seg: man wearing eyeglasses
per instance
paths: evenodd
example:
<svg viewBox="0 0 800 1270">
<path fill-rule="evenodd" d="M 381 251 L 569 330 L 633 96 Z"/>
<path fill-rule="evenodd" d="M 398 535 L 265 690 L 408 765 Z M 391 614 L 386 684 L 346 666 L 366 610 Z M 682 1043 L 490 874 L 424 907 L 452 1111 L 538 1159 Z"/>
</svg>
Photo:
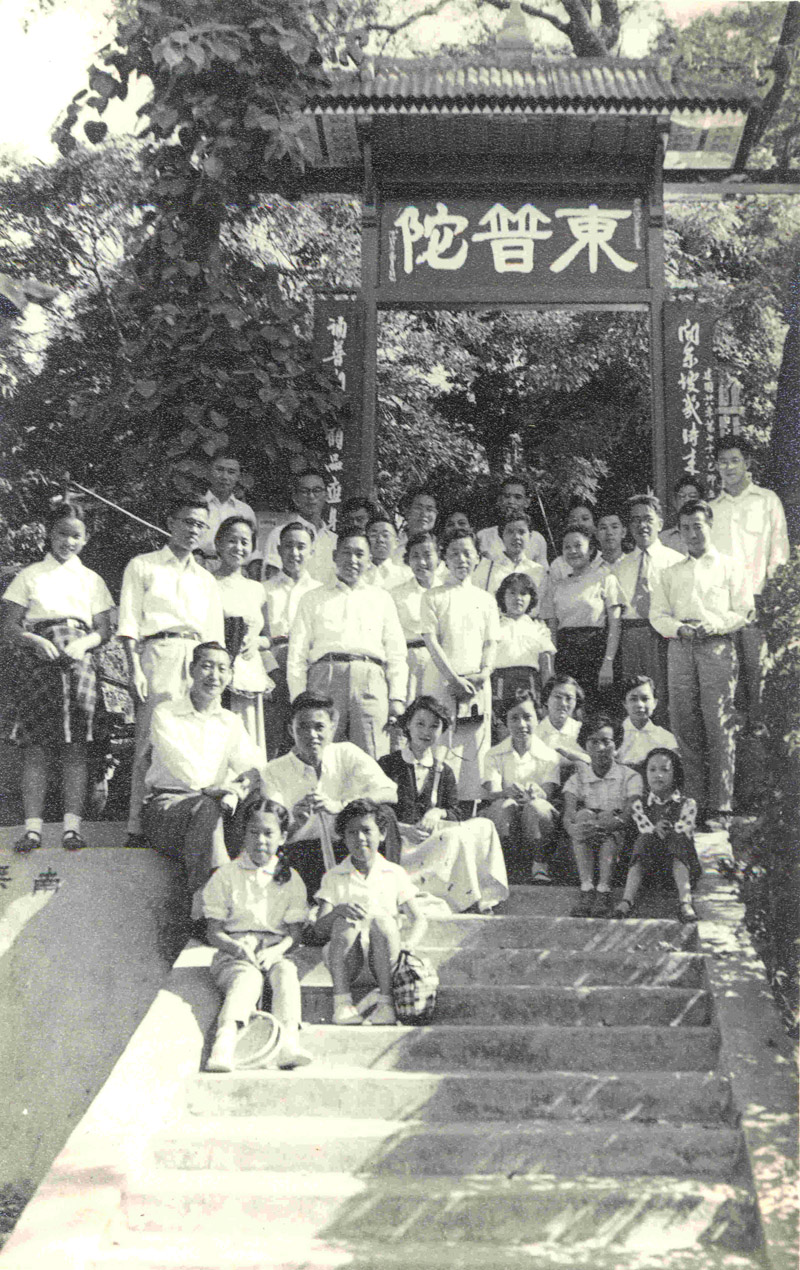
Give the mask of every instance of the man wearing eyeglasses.
<svg viewBox="0 0 800 1270">
<path fill-rule="evenodd" d="M 620 681 L 624 682 L 638 675 L 648 675 L 654 682 L 657 702 L 654 721 L 661 726 L 667 725 L 667 642 L 651 625 L 649 619 L 651 593 L 657 577 L 668 567 L 683 560 L 685 556 L 660 542 L 659 534 L 664 525 L 660 501 L 653 494 L 635 495 L 627 501 L 628 523 L 635 546 L 632 551 L 622 556 L 611 568 L 619 583 L 626 603 L 622 615 L 620 649 Z"/>
<path fill-rule="evenodd" d="M 337 536 L 327 525 L 326 516 L 328 508 L 326 478 L 320 471 L 309 469 L 296 475 L 292 492 L 293 511 L 289 512 L 267 537 L 264 548 L 264 558 L 262 568 L 262 582 L 282 569 L 279 549 L 281 529 L 290 521 L 299 520 L 312 533 L 312 547 L 306 561 L 306 568 L 309 576 L 325 584 L 335 580 L 336 574 L 333 559 Z"/>
<path fill-rule="evenodd" d="M 169 540 L 161 550 L 132 557 L 125 569 L 121 589 L 118 633 L 125 651 L 136 712 L 135 745 L 126 846 L 142 846 L 141 823 L 151 719 L 157 704 L 183 696 L 189 690 L 191 657 L 197 643 L 210 641 L 224 645 L 224 620 L 219 588 L 214 577 L 195 560 L 193 553 L 209 529 L 208 505 L 203 498 L 181 497 L 174 502 L 167 517 Z"/>
</svg>

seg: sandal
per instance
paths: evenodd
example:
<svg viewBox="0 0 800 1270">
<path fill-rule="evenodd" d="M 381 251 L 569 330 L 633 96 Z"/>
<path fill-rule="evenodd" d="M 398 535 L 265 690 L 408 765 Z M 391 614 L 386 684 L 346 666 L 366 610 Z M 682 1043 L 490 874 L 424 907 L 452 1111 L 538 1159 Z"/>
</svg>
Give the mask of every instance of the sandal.
<svg viewBox="0 0 800 1270">
<path fill-rule="evenodd" d="M 552 885 L 552 878 L 545 866 L 537 865 L 532 868 L 531 879 L 532 885 L 548 886 Z"/>
<path fill-rule="evenodd" d="M 41 847 L 42 843 L 41 834 L 36 831 L 28 830 L 18 839 L 14 843 L 13 849 L 16 853 L 23 854 L 27 854 L 36 849 Z"/>
<path fill-rule="evenodd" d="M 624 919 L 630 917 L 634 908 L 634 902 L 623 897 L 614 908 L 612 916 L 616 919 Z"/>
<path fill-rule="evenodd" d="M 348 1004 L 334 1009 L 332 1022 L 336 1025 L 345 1026 L 360 1025 L 364 1023 L 364 1019 L 358 1009 L 352 1004 Z"/>
<path fill-rule="evenodd" d="M 685 902 L 680 904 L 678 914 L 680 923 L 689 924 L 697 923 L 699 919 L 697 914 L 691 902 Z"/>
<path fill-rule="evenodd" d="M 78 851 L 86 848 L 88 845 L 81 835 L 75 831 L 72 830 L 64 832 L 62 839 L 62 845 L 65 850 L 70 851 Z"/>
</svg>

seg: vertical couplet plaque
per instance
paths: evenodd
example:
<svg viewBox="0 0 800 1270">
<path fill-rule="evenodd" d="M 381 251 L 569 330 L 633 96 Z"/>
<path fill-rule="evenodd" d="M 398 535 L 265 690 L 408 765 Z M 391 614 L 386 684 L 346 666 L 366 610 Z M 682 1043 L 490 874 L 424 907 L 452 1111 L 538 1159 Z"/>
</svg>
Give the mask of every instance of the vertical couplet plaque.
<svg viewBox="0 0 800 1270">
<path fill-rule="evenodd" d="M 329 527 L 336 532 L 342 500 L 357 493 L 359 484 L 359 466 L 358 443 L 361 415 L 361 392 L 363 369 L 363 328 L 359 293 L 348 291 L 333 291 L 316 294 L 314 309 L 314 350 L 317 363 L 332 374 L 347 399 L 345 407 L 335 418 L 331 417 L 325 429 L 325 466 L 329 513 Z"/>
</svg>

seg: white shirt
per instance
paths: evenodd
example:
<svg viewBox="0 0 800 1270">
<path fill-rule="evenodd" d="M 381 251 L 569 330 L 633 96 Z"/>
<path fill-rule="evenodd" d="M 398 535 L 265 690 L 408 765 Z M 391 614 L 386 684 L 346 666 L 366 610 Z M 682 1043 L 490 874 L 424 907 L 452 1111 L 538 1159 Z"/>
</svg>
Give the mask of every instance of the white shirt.
<svg viewBox="0 0 800 1270">
<path fill-rule="evenodd" d="M 479 530 L 477 537 L 478 549 L 481 555 L 491 559 L 498 559 L 506 552 L 498 525 Z M 526 553 L 530 560 L 541 565 L 546 571 L 548 567 L 547 545 L 545 539 L 538 531 L 531 529 L 528 548 Z"/>
<path fill-rule="evenodd" d="M 604 776 L 598 776 L 590 765 L 580 763 L 565 784 L 563 792 L 574 794 L 582 805 L 596 811 L 609 811 L 621 814 L 630 798 L 642 795 L 644 787 L 641 777 L 629 767 L 613 761 L 609 770 Z"/>
<path fill-rule="evenodd" d="M 368 567 L 363 576 L 363 580 L 369 585 L 378 586 L 385 590 L 390 591 L 407 583 L 409 579 L 413 579 L 413 574 L 409 566 L 390 557 L 378 565 L 373 564 Z"/>
<path fill-rule="evenodd" d="M 711 529 L 712 542 L 719 551 L 741 562 L 755 595 L 760 595 L 768 578 L 789 558 L 789 544 L 785 513 L 780 498 L 772 491 L 750 481 L 737 496 L 723 491 L 711 503 L 714 517 Z"/>
<path fill-rule="evenodd" d="M 555 579 L 550 576 L 541 608 L 542 617 L 556 620 L 559 628 L 592 627 L 603 628 L 606 624 L 607 614 L 612 615 L 622 607 L 623 601 L 618 582 L 614 575 L 591 566 L 581 574 L 569 573 L 565 578 Z"/>
<path fill-rule="evenodd" d="M 514 783 L 525 789 L 532 785 L 542 787 L 548 784 L 560 785 L 560 756 L 533 733 L 527 751 L 521 755 L 515 750 L 511 736 L 489 750 L 485 761 L 484 782 L 491 792 L 498 792 Z"/>
<path fill-rule="evenodd" d="M 202 916 L 223 922 L 226 932 L 233 934 L 249 931 L 267 932 L 282 935 L 288 934 L 288 925 L 305 922 L 308 914 L 307 892 L 301 877 L 292 869 L 289 881 L 277 885 L 273 879 L 274 861 L 264 866 L 256 866 L 244 850 L 236 859 L 220 866 L 205 885 L 202 892 Z"/>
<path fill-rule="evenodd" d="M 306 568 L 310 576 L 323 583 L 327 583 L 335 579 L 336 573 L 333 557 L 338 537 L 325 523 L 318 529 L 308 520 L 297 512 L 285 515 L 282 521 L 271 530 L 266 539 L 264 546 L 262 573 L 263 581 L 267 565 L 281 570 L 282 564 L 279 552 L 280 534 L 285 525 L 296 521 L 311 531 L 313 540 L 305 562 Z"/>
<path fill-rule="evenodd" d="M 263 586 L 266 599 L 268 626 L 269 639 L 287 638 L 295 618 L 300 600 L 307 592 L 318 589 L 322 584 L 304 569 L 297 579 L 293 579 L 283 571 L 264 581 Z"/>
<path fill-rule="evenodd" d="M 353 588 L 338 580 L 308 593 L 300 601 L 290 636 L 287 664 L 287 680 L 292 699 L 306 689 L 307 668 L 329 653 L 361 654 L 376 658 L 386 664 L 386 675 L 390 699 L 405 700 L 408 674 L 406 643 L 393 600 L 387 591 L 360 582 Z"/>
<path fill-rule="evenodd" d="M 209 529 L 197 547 L 208 554 L 216 552 L 215 539 L 217 531 L 224 520 L 234 516 L 248 520 L 254 528 L 254 538 L 257 527 L 257 519 L 253 510 L 248 504 L 232 495 L 222 502 L 210 489 L 205 496 L 209 511 Z"/>
<path fill-rule="evenodd" d="M 640 729 L 635 728 L 630 719 L 626 718 L 623 724 L 623 739 L 616 756 L 618 762 L 630 766 L 641 764 L 653 748 L 666 748 L 677 752 L 678 746 L 676 738 L 669 730 L 659 727 L 650 720 Z"/>
<path fill-rule="evenodd" d="M 525 575 L 533 581 L 537 592 L 537 604 L 531 607 L 535 613 L 541 599 L 543 585 L 547 577 L 547 568 L 536 562 L 524 557 L 517 563 L 513 562 L 504 551 L 499 556 L 495 555 L 481 561 L 472 576 L 473 585 L 495 595 L 502 581 L 514 574 Z"/>
<path fill-rule="evenodd" d="M 434 635 L 438 640 L 454 671 L 458 674 L 474 674 L 479 672 L 482 664 L 484 643 L 497 641 L 499 637 L 499 613 L 494 599 L 467 579 L 463 584 L 452 582 L 425 592 L 421 608 L 421 623 L 423 632 Z"/>
<path fill-rule="evenodd" d="M 555 749 L 566 742 L 572 743 L 576 746 L 581 724 L 579 720 L 572 718 L 566 720 L 561 730 L 557 729 L 546 714 L 535 727 L 535 735 L 549 747 Z"/>
<path fill-rule="evenodd" d="M 320 774 L 293 752 L 273 760 L 267 764 L 264 777 L 264 786 L 267 796 L 283 804 L 289 811 L 309 793 L 315 792 L 328 800 L 336 812 L 356 798 L 369 798 L 376 802 L 396 803 L 397 799 L 397 786 L 385 774 L 376 761 L 352 742 L 332 742 L 322 752 Z M 293 839 L 318 838 L 320 834 L 318 818 L 314 817 L 304 823 Z"/>
<path fill-rule="evenodd" d="M 415 899 L 416 891 L 408 875 L 402 867 L 388 861 L 382 855 L 377 855 L 367 875 L 355 869 L 349 857 L 324 874 L 315 899 L 328 902 L 334 907 L 343 903 L 354 903 L 362 906 L 368 918 L 379 916 L 397 917 L 401 906 Z"/>
<path fill-rule="evenodd" d="M 643 553 L 641 549 L 637 547 L 625 555 L 612 567 L 612 572 L 617 579 L 625 604 L 622 615 L 623 621 L 638 618 L 638 615 L 632 604 L 638 577 L 641 558 Z M 664 569 L 679 562 L 686 557 L 655 540 L 648 549 L 649 565 L 648 578 L 651 594 L 655 577 Z"/>
<path fill-rule="evenodd" d="M 152 751 L 151 764 L 146 776 L 146 785 L 151 789 L 199 791 L 205 788 L 224 786 L 241 774 L 254 768 L 263 772 L 263 759 L 246 733 L 240 718 L 219 705 L 207 711 L 197 711 L 188 695 L 176 701 L 165 702 L 156 707 L 151 721 L 150 740 Z"/>
<path fill-rule="evenodd" d="M 14 577 L 3 595 L 4 599 L 25 609 L 25 623 L 29 625 L 59 617 L 68 617 L 82 620 L 91 630 L 94 616 L 113 609 L 113 599 L 103 579 L 96 573 L 86 568 L 77 556 L 73 556 L 64 563 L 60 563 L 49 551 L 42 560 L 24 568 Z"/>
<path fill-rule="evenodd" d="M 391 597 L 395 604 L 402 629 L 407 641 L 420 639 L 422 635 L 421 609 L 423 598 L 427 593 L 427 589 L 421 586 L 413 576 L 410 580 L 391 591 Z"/>
<path fill-rule="evenodd" d="M 125 568 L 122 583 L 119 616 L 119 636 L 139 640 L 162 631 L 181 629 L 195 630 L 203 641 L 216 641 L 224 645 L 224 623 L 221 596 L 215 577 L 195 561 L 191 553 L 181 562 L 167 545 L 158 551 L 135 556 Z"/>
<path fill-rule="evenodd" d="M 500 618 L 500 633 L 495 664 L 497 670 L 509 667 L 526 666 L 538 668 L 540 654 L 545 653 L 556 653 L 549 629 L 544 622 L 524 614 L 515 620 L 503 615 Z"/>
<path fill-rule="evenodd" d="M 679 627 L 688 621 L 699 621 L 716 634 L 730 634 L 745 626 L 751 618 L 753 609 L 752 591 L 743 569 L 738 562 L 711 547 L 699 558 L 688 557 L 669 567 L 657 576 L 651 597 L 650 624 L 666 638 L 676 638 Z"/>
<path fill-rule="evenodd" d="M 553 583 L 573 576 L 573 570 L 567 563 L 563 555 L 559 555 L 552 561 L 549 571 L 549 581 Z M 608 572 L 610 568 L 600 552 L 598 551 L 591 561 L 587 572 L 598 571 Z"/>
</svg>

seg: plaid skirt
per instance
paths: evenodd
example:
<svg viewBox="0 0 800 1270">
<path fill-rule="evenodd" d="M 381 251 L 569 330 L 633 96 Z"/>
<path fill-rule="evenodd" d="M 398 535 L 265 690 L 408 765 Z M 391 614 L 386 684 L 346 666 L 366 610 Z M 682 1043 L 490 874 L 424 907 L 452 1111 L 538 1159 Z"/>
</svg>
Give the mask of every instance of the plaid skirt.
<svg viewBox="0 0 800 1270">
<path fill-rule="evenodd" d="M 63 656 L 59 661 L 43 661 L 17 644 L 14 649 L 17 662 L 14 678 L 12 738 L 24 745 L 56 746 L 61 744 L 94 740 L 95 715 L 98 705 L 98 676 L 91 652 L 78 662 Z M 49 640 L 60 650 L 90 628 L 72 621 L 36 624 L 35 632 Z"/>
</svg>

